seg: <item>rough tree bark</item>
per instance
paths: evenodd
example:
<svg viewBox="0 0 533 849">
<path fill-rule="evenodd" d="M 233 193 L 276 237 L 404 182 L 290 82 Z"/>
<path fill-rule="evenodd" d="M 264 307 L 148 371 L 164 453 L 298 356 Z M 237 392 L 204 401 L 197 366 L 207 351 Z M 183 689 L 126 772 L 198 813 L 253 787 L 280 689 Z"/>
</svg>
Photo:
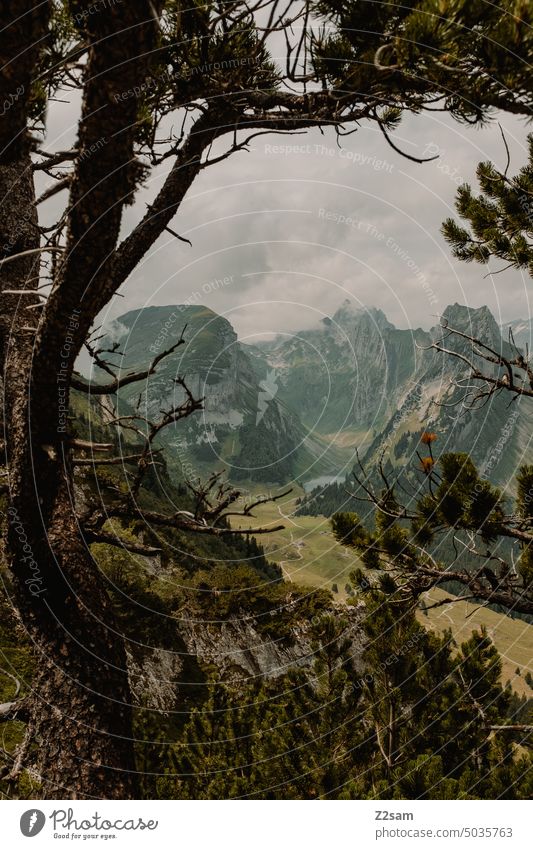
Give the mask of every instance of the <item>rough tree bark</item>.
<svg viewBox="0 0 533 849">
<path fill-rule="evenodd" d="M 26 738 L 9 775 L 13 779 L 28 766 L 42 779 L 42 795 L 48 798 L 135 798 L 137 790 L 132 737 L 132 721 L 124 644 L 117 634 L 104 582 L 77 525 L 68 434 L 61 408 L 68 407 L 70 375 L 94 313 L 83 309 L 83 297 L 90 301 L 102 265 L 117 241 L 123 203 L 131 187 L 131 166 L 136 106 L 134 100 L 119 107 L 112 94 L 144 79 L 157 29 L 148 3 L 143 16 L 120 5 L 89 16 L 91 26 L 86 91 L 79 141 L 79 149 L 91 151 L 104 127 L 107 134 L 97 157 L 82 158 L 71 200 L 76 209 L 71 216 L 67 248 L 56 290 L 47 307 L 47 321 L 40 320 L 37 295 L 3 295 L 2 337 L 6 453 L 9 481 L 7 550 L 13 579 L 14 601 L 35 648 L 38 671 L 31 695 L 25 700 L 24 711 L 29 717 Z M 4 260 L 23 251 L 36 251 L 40 244 L 30 150 L 23 104 L 28 98 L 30 68 L 47 27 L 47 6 L 18 2 L 16 11 L 26 23 L 17 25 L 14 4 L 4 11 L 14 34 L 3 62 L 10 70 L 2 76 L 6 86 L 20 92 L 17 102 L 18 140 L 13 120 L 0 159 L 0 238 Z M 40 255 L 33 253 L 1 265 L 2 291 L 31 290 L 39 273 Z M 87 246 L 86 232 L 95 227 L 100 254 Z M 123 28 L 129 29 L 129 52 L 124 56 Z"/>
</svg>

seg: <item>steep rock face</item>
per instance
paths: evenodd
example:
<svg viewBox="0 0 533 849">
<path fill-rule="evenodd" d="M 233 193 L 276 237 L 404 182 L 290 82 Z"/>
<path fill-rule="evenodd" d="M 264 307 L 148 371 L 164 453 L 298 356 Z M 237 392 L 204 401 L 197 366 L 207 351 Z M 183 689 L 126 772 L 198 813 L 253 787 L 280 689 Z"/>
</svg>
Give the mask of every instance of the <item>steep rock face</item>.
<svg viewBox="0 0 533 849">
<path fill-rule="evenodd" d="M 420 340 L 423 331 L 408 332 L 396 329 L 379 309 L 356 309 L 347 299 L 332 317 L 322 321 L 320 328 L 299 333 L 287 341 L 268 346 L 265 354 L 270 364 L 280 375 L 280 398 L 298 407 L 305 424 L 323 434 L 330 434 L 339 430 L 360 429 L 379 426 L 394 408 L 397 395 L 416 366 L 417 351 L 416 342 Z"/>
<path fill-rule="evenodd" d="M 480 387 L 469 379 L 470 370 L 463 361 L 432 350 L 421 350 L 410 381 L 398 393 L 396 410 L 376 437 L 366 454 L 366 461 L 369 465 L 382 453 L 394 465 L 409 465 L 416 461 L 420 432 L 425 429 L 434 431 L 438 436 L 437 449 L 439 454 L 449 451 L 467 452 L 492 482 L 507 484 L 514 474 L 520 462 L 526 462 L 531 455 L 529 439 L 524 439 L 524 421 L 530 420 L 533 409 L 526 401 L 517 400 L 509 407 L 510 396 L 496 394 L 484 404 L 472 405 L 474 389 Z M 445 310 L 442 318 L 449 326 L 476 338 L 507 356 L 514 356 L 511 347 L 501 337 L 500 329 L 488 307 L 473 309 L 455 303 Z M 472 359 L 471 343 L 456 336 L 446 336 L 444 343 L 445 347 Z M 437 326 L 428 333 L 428 342 L 443 339 L 443 327 Z M 495 372 L 491 364 L 483 364 L 487 373 Z"/>
<path fill-rule="evenodd" d="M 469 409 L 465 363 L 427 348 L 442 335 L 442 328 L 397 330 L 380 310 L 357 308 L 346 300 L 331 318 L 324 319 L 317 328 L 254 346 L 242 344 L 228 321 L 201 306 L 154 307 L 125 314 L 111 329 L 110 336 L 122 345 L 125 369 L 144 367 L 154 356 L 174 344 L 187 324 L 186 342 L 160 364 L 157 371 L 144 386 L 133 385 L 123 390 L 120 401 L 136 405 L 141 387 L 140 407 L 153 417 L 183 400 L 183 390 L 174 383 L 176 375 L 184 375 L 195 396 L 204 398 L 204 409 L 165 433 L 169 464 L 179 477 L 203 477 L 222 463 L 235 481 L 249 480 L 264 483 L 283 483 L 296 478 L 306 481 L 336 474 L 339 469 L 351 468 L 355 444 L 370 462 L 384 451 L 395 462 L 406 463 L 415 455 L 417 434 L 426 427 L 438 432 L 440 450 L 467 450 L 496 483 L 511 477 L 518 463 L 529 459 L 528 402 L 513 402 L 511 409 L 503 396 L 490 399 L 490 403 L 478 410 Z M 496 350 L 513 353 L 487 306 L 475 310 L 455 303 L 444 310 L 443 318 L 452 326 L 489 343 Z M 469 342 L 448 336 L 445 346 L 469 356 Z M 529 322 L 514 323 L 519 342 L 529 326 Z M 504 430 L 505 451 L 497 449 Z"/>
<path fill-rule="evenodd" d="M 239 681 L 259 677 L 273 679 L 285 674 L 292 668 L 296 667 L 309 669 L 313 664 L 314 653 L 311 643 L 311 623 L 301 621 L 292 629 L 291 638 L 282 640 L 268 639 L 261 635 L 251 617 L 235 618 L 213 625 L 197 624 L 193 622 L 180 624 L 180 630 L 190 652 L 204 662 L 216 664 L 225 680 Z M 363 643 L 359 626 L 361 611 L 355 607 L 339 605 L 332 609 L 335 615 L 341 616 L 348 621 L 347 637 L 352 641 L 354 668 L 359 668 Z"/>
<path fill-rule="evenodd" d="M 159 648 L 138 647 L 134 648 L 130 645 L 127 649 L 128 678 L 134 706 L 141 706 L 166 713 L 170 713 L 177 708 L 177 696 L 179 684 L 182 677 L 184 665 L 182 656 L 178 653 Z"/>
<path fill-rule="evenodd" d="M 120 344 L 128 370 L 145 366 L 156 356 L 177 343 L 183 332 L 184 342 L 172 354 L 163 360 L 147 385 L 143 385 L 142 404 L 150 415 L 157 415 L 163 404 L 180 403 L 184 396 L 181 388 L 175 386 L 174 379 L 179 376 L 186 376 L 188 385 L 195 397 L 204 398 L 204 410 L 201 415 L 201 426 L 207 438 L 211 429 L 219 425 L 238 427 L 245 415 L 255 408 L 257 379 L 253 369 L 242 351 L 235 332 L 228 321 L 204 307 L 188 306 L 171 306 L 167 307 L 151 307 L 130 312 L 120 317 L 110 330 Z M 138 398 L 139 386 L 124 388 L 122 395 L 128 402 Z"/>
<path fill-rule="evenodd" d="M 314 654 L 311 642 L 311 622 L 301 621 L 294 626 L 290 638 L 282 640 L 267 638 L 261 634 L 252 618 L 243 616 L 216 623 L 181 621 L 177 627 L 179 641 L 183 643 L 183 651 L 130 646 L 128 650 L 128 666 L 131 690 L 136 704 L 168 713 L 179 709 L 179 688 L 186 680 L 187 661 L 211 668 L 216 666 L 223 681 L 235 684 L 259 678 L 273 679 L 285 674 L 292 668 L 310 669 L 313 663 Z M 363 639 L 359 624 L 361 615 L 361 608 L 338 604 L 332 609 L 333 614 L 346 620 L 348 624 L 346 635 L 352 642 L 352 659 L 354 671 L 361 671 L 362 664 Z"/>
<path fill-rule="evenodd" d="M 118 342 L 123 356 L 122 364 L 125 371 L 144 368 L 159 354 L 176 344 L 185 328 L 184 343 L 160 362 L 156 371 L 143 385 L 131 384 L 120 391 L 120 403 L 136 407 L 153 420 L 157 420 L 162 412 L 180 404 L 186 399 L 184 391 L 175 381 L 178 376 L 184 377 L 194 397 L 203 399 L 203 410 L 165 431 L 162 440 L 173 448 L 170 459 L 185 478 L 197 478 L 223 463 L 233 478 L 265 482 L 283 482 L 295 476 L 300 468 L 308 466 L 324 449 L 302 424 L 296 407 L 287 405 L 279 394 L 276 376 L 259 350 L 240 343 L 230 323 L 203 306 L 181 306 L 153 307 L 132 311 L 120 317 L 108 330 L 107 342 Z"/>
</svg>

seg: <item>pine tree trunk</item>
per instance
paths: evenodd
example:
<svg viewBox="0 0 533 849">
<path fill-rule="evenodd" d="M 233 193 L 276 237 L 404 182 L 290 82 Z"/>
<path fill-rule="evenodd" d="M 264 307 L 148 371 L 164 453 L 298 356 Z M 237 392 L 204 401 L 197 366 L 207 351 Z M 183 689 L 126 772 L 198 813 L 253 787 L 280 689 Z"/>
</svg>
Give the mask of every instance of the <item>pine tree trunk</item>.
<svg viewBox="0 0 533 849">
<path fill-rule="evenodd" d="M 80 534 L 74 509 L 73 480 L 65 432 L 58 413 L 59 403 L 68 404 L 68 393 L 59 399 L 57 368 L 51 367 L 47 380 L 39 386 L 32 385 L 31 372 L 38 310 L 26 308 L 37 303 L 37 295 L 2 295 L 4 311 L 0 319 L 0 353 L 2 357 L 4 385 L 3 401 L 9 481 L 7 549 L 15 602 L 35 649 L 38 674 L 28 701 L 29 719 L 26 738 L 12 770 L 12 777 L 28 766 L 40 776 L 43 798 L 135 798 L 137 789 L 132 738 L 132 721 L 124 642 L 116 628 L 104 580 Z M 16 161 L 0 166 L 0 246 L 3 258 L 39 247 L 33 181 L 28 150 Z M 32 289 L 39 266 L 39 254 L 14 260 L 0 267 L 2 290 Z"/>
</svg>

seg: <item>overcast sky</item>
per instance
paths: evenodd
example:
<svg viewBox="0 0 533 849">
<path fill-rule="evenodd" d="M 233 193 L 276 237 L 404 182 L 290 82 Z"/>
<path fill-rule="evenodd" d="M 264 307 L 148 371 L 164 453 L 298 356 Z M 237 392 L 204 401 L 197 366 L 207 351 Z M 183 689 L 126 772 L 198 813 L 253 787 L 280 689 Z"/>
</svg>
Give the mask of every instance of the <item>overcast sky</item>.
<svg viewBox="0 0 533 849">
<path fill-rule="evenodd" d="M 335 133 L 313 131 L 291 136 L 266 136 L 253 140 L 251 153 L 240 152 L 201 173 L 172 223 L 173 228 L 192 241 L 192 248 L 165 233 L 121 290 L 125 298 L 114 297 L 105 314 L 107 322 L 130 309 L 151 305 L 202 303 L 229 319 L 241 337 L 251 342 L 265 334 L 294 331 L 315 325 L 321 317 L 333 314 L 345 297 L 362 306 L 379 306 L 393 323 L 402 328 L 433 325 L 448 303 L 459 302 L 476 307 L 487 303 L 499 322 L 530 315 L 532 282 L 525 274 L 509 271 L 487 277 L 487 267 L 456 262 L 440 233 L 441 221 L 452 213 L 456 187 L 463 181 L 474 182 L 477 161 L 490 158 L 503 168 L 506 155 L 497 123 L 482 129 L 461 126 L 439 112 L 406 118 L 394 135 L 395 143 L 417 156 L 440 154 L 438 160 L 422 165 L 410 162 L 390 148 L 377 127 L 369 123 L 337 145 Z M 50 112 L 46 149 L 62 149 L 74 141 L 77 110 L 73 104 L 55 103 Z M 499 117 L 511 150 L 513 171 L 525 162 L 526 123 L 505 115 Z M 125 212 L 124 233 L 134 226 L 165 177 L 160 170 L 140 194 L 136 205 Z M 504 264 L 494 263 L 493 272 Z"/>
</svg>

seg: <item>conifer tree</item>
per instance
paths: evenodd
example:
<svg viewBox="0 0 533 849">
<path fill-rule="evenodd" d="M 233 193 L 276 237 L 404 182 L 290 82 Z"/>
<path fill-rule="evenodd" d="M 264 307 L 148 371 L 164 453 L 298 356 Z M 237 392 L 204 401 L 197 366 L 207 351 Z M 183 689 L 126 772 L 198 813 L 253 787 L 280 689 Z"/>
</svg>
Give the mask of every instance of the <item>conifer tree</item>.
<svg viewBox="0 0 533 849">
<path fill-rule="evenodd" d="M 420 597 L 432 588 L 456 582 L 464 594 L 483 603 L 497 605 L 515 613 L 533 615 L 533 512 L 531 507 L 533 487 L 533 467 L 523 466 L 517 477 L 517 489 L 514 509 L 509 512 L 503 492 L 481 476 L 468 455 L 461 453 L 446 453 L 437 458 L 423 434 L 429 453 L 421 458 L 419 472 L 426 484 L 426 494 L 406 497 L 396 481 L 391 480 L 383 473 L 382 486 L 379 490 L 366 479 L 357 478 L 364 491 L 364 499 L 374 505 L 374 527 L 370 527 L 355 513 L 336 513 L 330 521 L 336 538 L 358 551 L 363 566 L 373 574 L 378 586 L 397 597 L 418 604 Z M 457 538 L 459 546 L 469 545 L 470 565 L 456 558 L 449 563 L 439 555 L 439 544 Z M 501 539 L 511 541 L 518 547 L 516 566 L 495 547 Z M 360 570 L 355 576 L 359 584 L 368 580 Z"/>
<path fill-rule="evenodd" d="M 507 725 L 511 695 L 499 682 L 502 663 L 485 631 L 476 632 L 458 648 L 448 632 L 441 637 L 419 625 L 411 605 L 395 603 L 387 594 L 368 586 L 356 600 L 365 599 L 362 626 L 366 639 L 361 666 L 355 669 L 350 655 L 352 648 L 337 620 L 328 616 L 314 626 L 315 659 L 310 673 L 299 669 L 272 681 L 231 687 L 212 681 L 206 703 L 193 710 L 178 743 L 170 749 L 170 758 L 161 766 L 166 775 L 158 781 L 162 798 L 227 798 L 292 799 L 341 798 L 393 799 L 432 798 L 481 798 L 505 791 L 506 798 L 526 798 L 532 783 L 517 779 L 531 767 L 531 753 L 517 754 L 513 727 L 495 734 L 493 728 Z"/>
<path fill-rule="evenodd" d="M 512 728 L 494 736 L 493 728 L 506 724 L 510 696 L 500 683 L 501 663 L 498 653 L 484 630 L 476 632 L 457 649 L 449 631 L 441 637 L 427 630 L 417 621 L 412 604 L 401 603 L 367 584 L 361 591 L 367 612 L 362 625 L 369 641 L 364 653 L 365 673 L 360 680 L 362 692 L 361 709 L 366 745 L 361 748 L 365 755 L 353 764 L 342 795 L 348 798 L 483 798 L 483 787 L 488 796 L 506 780 L 507 775 L 531 766 L 531 757 L 518 758 L 514 749 Z M 524 798 L 515 783 L 509 790 L 509 798 Z"/>
<path fill-rule="evenodd" d="M 526 270 L 533 278 L 533 133 L 527 136 L 528 160 L 513 177 L 508 175 L 510 165 L 509 154 L 505 170 L 501 171 L 490 161 L 480 162 L 477 168 L 477 175 L 480 191 L 476 194 L 468 183 L 459 187 L 455 204 L 459 216 L 469 227 L 464 227 L 450 217 L 443 224 L 443 234 L 452 247 L 454 256 L 466 262 L 474 261 L 485 264 L 495 257 L 506 264 L 500 270 L 511 267 Z"/>
<path fill-rule="evenodd" d="M 193 711 L 167 769 L 168 776 L 161 781 L 161 792 L 171 797 L 190 798 L 315 798 L 336 792 L 345 780 L 346 772 L 353 759 L 352 751 L 356 737 L 357 705 L 361 693 L 353 686 L 352 659 L 353 644 L 345 635 L 346 623 L 326 614 L 312 627 L 314 659 L 311 671 L 294 670 L 271 681 L 230 688 L 218 682 L 212 682 L 206 703 Z"/>
</svg>

